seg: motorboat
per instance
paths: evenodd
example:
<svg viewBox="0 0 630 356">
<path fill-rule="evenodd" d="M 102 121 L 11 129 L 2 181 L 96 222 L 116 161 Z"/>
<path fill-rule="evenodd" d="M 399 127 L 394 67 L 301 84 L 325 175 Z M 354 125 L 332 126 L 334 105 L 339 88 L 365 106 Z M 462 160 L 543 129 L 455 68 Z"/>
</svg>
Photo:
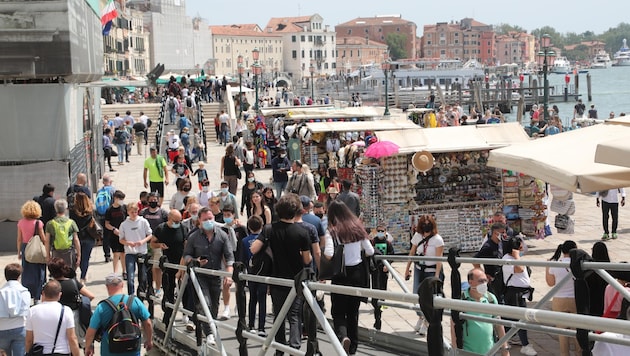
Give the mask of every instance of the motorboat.
<svg viewBox="0 0 630 356">
<path fill-rule="evenodd" d="M 611 66 L 612 62 L 608 53 L 604 50 L 600 50 L 596 55 L 592 61 L 590 67 L 592 69 L 605 69 Z"/>
<path fill-rule="evenodd" d="M 563 74 L 571 73 L 572 72 L 570 63 L 567 59 L 567 58 L 563 56 L 560 56 L 555 59 L 551 71 L 552 73 Z"/>
<path fill-rule="evenodd" d="M 612 66 L 630 66 L 630 49 L 627 45 L 627 43 L 626 39 L 623 39 L 622 46 L 619 51 L 618 51 L 614 54 Z"/>
</svg>

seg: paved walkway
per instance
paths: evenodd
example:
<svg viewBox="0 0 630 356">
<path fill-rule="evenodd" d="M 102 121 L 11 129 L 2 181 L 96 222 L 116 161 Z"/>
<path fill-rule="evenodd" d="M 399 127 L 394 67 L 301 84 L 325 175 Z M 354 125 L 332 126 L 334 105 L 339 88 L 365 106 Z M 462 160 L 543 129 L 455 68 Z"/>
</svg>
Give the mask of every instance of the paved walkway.
<svg viewBox="0 0 630 356">
<path fill-rule="evenodd" d="M 577 242 L 578 247 L 590 252 L 591 246 L 601 238 L 601 212 L 595 205 L 595 200 L 591 195 L 576 195 L 575 235 L 562 235 L 555 233 L 543 240 L 528 240 L 529 253 L 523 258 L 541 260 L 550 258 L 558 245 L 567 239 L 571 239 Z M 116 172 L 109 173 L 113 180 L 113 185 L 127 194 L 127 202 L 136 201 L 144 189 L 142 178 L 143 163 L 148 152 L 139 156 L 133 148 L 130 162 L 122 166 L 114 165 Z M 412 311 L 393 308 L 387 308 L 383 313 L 383 321 L 382 332 L 422 340 L 412 331 L 417 319 Z M 627 261 L 630 254 L 630 230 L 627 222 L 630 215 L 630 207 L 620 208 L 619 239 L 607 241 L 611 260 L 616 261 Z M 92 255 L 87 285 L 97 295 L 96 300 L 100 300 L 106 297 L 106 290 L 103 284 L 103 277 L 112 271 L 111 263 L 105 263 L 101 248 L 96 248 Z M 220 182 L 219 174 L 220 160 L 224 153 L 224 148 L 215 142 L 208 142 L 208 161 L 206 165 L 210 177 L 211 189 L 218 190 Z M 558 347 L 556 337 L 546 334 L 530 332 L 530 340 L 540 355 L 551 355 L 557 353 Z M 539 300 L 544 293 L 549 290 L 544 280 L 544 268 L 533 268 L 532 282 L 536 290 L 534 300 Z M 371 304 L 362 304 L 361 309 L 360 325 L 366 329 L 372 329 L 373 320 Z M 269 182 L 271 170 L 256 170 L 257 180 L 265 183 Z M 4 265 L 17 260 L 14 254 L 0 255 L 0 264 Z M 171 184 L 166 187 L 165 202 L 175 193 L 174 179 L 171 179 Z M 389 284 L 390 291 L 402 291 L 391 278 Z M 401 275 L 404 271 L 404 263 L 396 263 L 394 266 Z M 362 354 L 381 355 L 386 353 L 371 350 Z M 461 269 L 464 278 L 470 266 L 463 265 Z M 198 191 L 197 184 L 193 184 L 193 194 Z M 449 329 L 445 328 L 445 336 L 450 337 Z M 447 278 L 445 291 L 450 291 Z M 445 318 L 444 326 L 448 328 L 448 318 Z M 518 347 L 511 355 L 519 355 Z M 406 284 L 411 289 L 411 280 Z M 240 205 L 240 186 L 238 200 Z M 329 307 L 330 303 L 328 298 L 326 302 Z M 231 310 L 236 310 L 234 304 Z"/>
</svg>

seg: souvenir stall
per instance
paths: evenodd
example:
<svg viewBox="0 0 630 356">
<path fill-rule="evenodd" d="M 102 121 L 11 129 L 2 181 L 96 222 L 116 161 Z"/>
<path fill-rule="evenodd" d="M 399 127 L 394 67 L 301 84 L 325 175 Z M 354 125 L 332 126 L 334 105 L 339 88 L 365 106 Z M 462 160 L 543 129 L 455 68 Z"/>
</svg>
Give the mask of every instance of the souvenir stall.
<svg viewBox="0 0 630 356">
<path fill-rule="evenodd" d="M 381 159 L 384 185 L 382 202 L 383 221 L 394 238 L 394 248 L 398 254 L 408 251 L 410 237 L 420 215 L 431 214 L 435 216 L 440 234 L 444 239 L 446 247 L 459 247 L 465 252 L 476 251 L 480 246 L 485 228 L 495 212 L 502 209 L 504 202 L 504 178 L 501 170 L 486 166 L 489 151 L 495 148 L 527 141 L 528 137 L 518 123 L 509 124 L 450 127 L 435 129 L 418 129 L 399 131 L 384 131 L 375 133 L 379 140 L 395 142 L 400 146 L 398 155 Z"/>
<path fill-rule="evenodd" d="M 247 129 L 252 133 L 250 139 L 254 144 L 258 153 L 258 168 L 268 167 L 278 147 L 285 147 L 290 160 L 302 159 L 302 141 L 309 131 L 304 127 L 307 122 L 333 121 L 338 122 L 354 122 L 371 120 L 380 115 L 372 108 L 355 108 L 337 109 L 332 106 L 300 106 L 298 107 L 262 108 L 257 116 L 251 116 L 246 119 Z M 312 168 L 317 168 L 307 162 Z"/>
</svg>

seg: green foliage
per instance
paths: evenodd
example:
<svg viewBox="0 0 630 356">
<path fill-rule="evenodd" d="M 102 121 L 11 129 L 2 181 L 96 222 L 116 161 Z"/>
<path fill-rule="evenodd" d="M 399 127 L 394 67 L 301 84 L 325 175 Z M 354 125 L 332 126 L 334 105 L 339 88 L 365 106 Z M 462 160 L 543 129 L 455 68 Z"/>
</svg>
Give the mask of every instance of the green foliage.
<svg viewBox="0 0 630 356">
<path fill-rule="evenodd" d="M 407 36 L 403 34 L 397 33 L 389 33 L 386 37 L 386 41 L 392 60 L 396 60 L 405 58 L 409 58 L 405 48 L 407 40 Z"/>
<path fill-rule="evenodd" d="M 502 23 L 494 26 L 494 30 L 497 35 L 506 35 L 510 32 L 528 32 L 523 28 L 519 26 Z"/>
</svg>

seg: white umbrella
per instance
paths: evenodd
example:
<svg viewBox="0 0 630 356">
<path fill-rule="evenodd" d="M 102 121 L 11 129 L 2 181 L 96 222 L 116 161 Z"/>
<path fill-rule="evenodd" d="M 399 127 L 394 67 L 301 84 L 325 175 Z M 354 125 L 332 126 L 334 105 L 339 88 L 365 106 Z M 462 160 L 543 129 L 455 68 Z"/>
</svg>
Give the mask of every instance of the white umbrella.
<svg viewBox="0 0 630 356">
<path fill-rule="evenodd" d="M 595 157 L 595 162 L 600 163 L 625 167 L 630 167 L 630 138 L 628 137 L 612 140 L 605 142 L 599 143 L 596 148 Z"/>
<path fill-rule="evenodd" d="M 489 166 L 521 172 L 543 180 L 561 188 L 576 192 L 590 192 L 627 186 L 630 182 L 630 169 L 622 167 L 599 163 L 595 163 L 595 152 L 598 144 L 608 141 L 630 137 L 630 127 L 625 125 L 615 125 L 606 123 L 533 140 L 526 143 L 502 148 L 491 151 L 488 162 Z"/>
</svg>

